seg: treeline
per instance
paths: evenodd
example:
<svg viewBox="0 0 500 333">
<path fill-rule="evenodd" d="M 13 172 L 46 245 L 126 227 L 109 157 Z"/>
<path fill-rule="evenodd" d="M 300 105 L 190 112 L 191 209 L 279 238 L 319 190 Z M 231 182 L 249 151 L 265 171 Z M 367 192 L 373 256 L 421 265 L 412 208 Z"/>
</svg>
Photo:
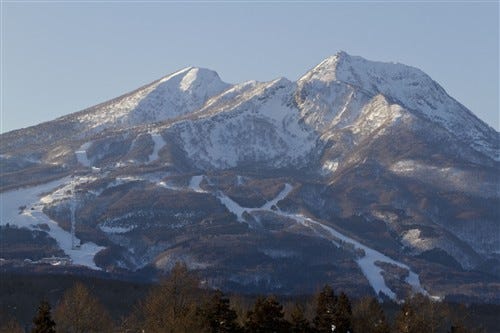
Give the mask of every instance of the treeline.
<svg viewBox="0 0 500 333">
<path fill-rule="evenodd" d="M 185 333 L 200 332 L 234 332 L 239 333 L 254 332 L 258 333 L 271 332 L 314 333 L 318 332 L 385 333 L 399 332 L 404 333 L 443 332 L 451 333 L 484 332 L 468 323 L 468 309 L 464 306 L 452 307 L 445 303 L 435 302 L 422 295 L 415 295 L 400 305 L 394 304 L 394 311 L 386 314 L 381 304 L 374 298 L 368 297 L 353 302 L 344 292 L 337 293 L 328 285 L 322 288 L 313 298 L 281 302 L 277 297 L 270 295 L 258 297 L 250 303 L 244 297 L 228 296 L 220 291 L 207 290 L 195 274 L 189 271 L 185 265 L 179 263 L 173 269 L 168 277 L 152 288 L 147 296 L 132 307 L 129 315 L 115 322 L 108 311 L 90 291 L 80 282 L 65 292 L 52 310 L 49 302 L 41 301 L 37 309 L 33 309 L 33 320 L 31 328 L 26 329 L 13 318 L 1 324 L 0 333 L 13 333 L 23 332 L 44 333 L 66 332 L 77 333 L 104 332 L 177 332 Z"/>
</svg>

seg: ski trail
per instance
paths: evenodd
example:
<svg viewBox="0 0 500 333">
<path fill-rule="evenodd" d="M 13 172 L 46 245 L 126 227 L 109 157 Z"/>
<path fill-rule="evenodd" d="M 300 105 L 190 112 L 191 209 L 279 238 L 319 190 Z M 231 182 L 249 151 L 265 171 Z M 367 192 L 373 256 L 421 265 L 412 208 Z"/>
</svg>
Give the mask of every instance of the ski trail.
<svg viewBox="0 0 500 333">
<path fill-rule="evenodd" d="M 55 181 L 27 188 L 23 188 L 0 193 L 0 213 L 1 217 L 0 224 L 5 225 L 8 223 L 21 228 L 23 227 L 32 230 L 41 230 L 37 225 L 46 224 L 49 228 L 48 233 L 50 237 L 54 238 L 59 246 L 71 259 L 73 265 L 82 265 L 97 270 L 101 269 L 96 266 L 93 259 L 96 254 L 105 248 L 90 242 L 82 243 L 79 249 L 72 249 L 73 245 L 71 233 L 64 230 L 58 224 L 43 213 L 44 205 L 50 202 L 54 199 L 51 195 L 45 195 L 42 199 L 41 196 L 45 193 L 52 192 L 58 187 L 72 182 L 71 178 L 67 177 Z M 75 238 L 76 243 L 81 241 Z M 26 207 L 21 210 L 22 206 Z M 60 192 L 56 190 L 54 193 Z"/>
<path fill-rule="evenodd" d="M 87 155 L 87 150 L 90 146 L 92 143 L 93 142 L 88 142 L 84 144 L 75 152 L 75 153 L 77 160 L 79 163 L 86 167 L 90 167 L 91 165 L 91 163 Z"/>
<path fill-rule="evenodd" d="M 150 135 L 154 143 L 154 146 L 153 151 L 149 157 L 148 158 L 148 163 L 150 163 L 157 160 L 159 157 L 158 152 L 164 147 L 166 143 L 163 138 L 159 133 L 150 133 Z"/>
<path fill-rule="evenodd" d="M 427 295 L 427 293 L 420 283 L 419 276 L 414 272 L 405 264 L 395 260 L 339 232 L 333 228 L 317 221 L 299 214 L 291 214 L 278 210 L 274 211 L 270 209 L 286 197 L 290 193 L 293 188 L 290 184 L 285 184 L 284 189 L 273 199 L 269 201 L 260 208 L 249 208 L 243 207 L 221 192 L 217 193 L 217 197 L 222 204 L 230 211 L 236 215 L 239 222 L 246 222 L 243 216 L 244 212 L 251 213 L 255 211 L 267 211 L 272 212 L 283 217 L 291 219 L 300 224 L 311 229 L 315 234 L 328 240 L 338 247 L 349 245 L 362 254 L 355 259 L 357 264 L 368 281 L 370 285 L 377 295 L 384 294 L 394 300 L 398 299 L 396 293 L 388 287 L 383 276 L 384 270 L 376 262 L 391 264 L 408 271 L 408 276 L 404 281 L 410 285 L 415 292 L 419 292 Z"/>
</svg>

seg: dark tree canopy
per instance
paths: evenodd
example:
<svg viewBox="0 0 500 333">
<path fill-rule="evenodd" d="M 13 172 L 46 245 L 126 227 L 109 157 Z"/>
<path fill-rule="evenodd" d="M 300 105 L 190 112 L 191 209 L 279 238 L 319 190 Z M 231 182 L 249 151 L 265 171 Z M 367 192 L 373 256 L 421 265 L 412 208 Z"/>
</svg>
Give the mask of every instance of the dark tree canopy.
<svg viewBox="0 0 500 333">
<path fill-rule="evenodd" d="M 201 317 L 205 324 L 205 326 L 209 328 L 209 332 L 214 333 L 223 333 L 240 332 L 241 330 L 237 322 L 237 315 L 235 311 L 230 308 L 230 302 L 219 289 L 217 290 L 203 307 L 201 310 Z"/>
<path fill-rule="evenodd" d="M 421 294 L 418 294 L 406 299 L 395 319 L 395 327 L 398 332 L 405 333 L 417 333 L 424 332 L 433 333 L 442 330 L 445 324 L 443 320 L 446 316 L 442 304 L 438 303 Z"/>
<path fill-rule="evenodd" d="M 351 304 L 349 299 L 345 293 L 341 292 L 338 298 L 334 313 L 334 318 L 335 332 L 343 333 L 352 332 L 352 328 L 351 321 L 352 313 Z"/>
<path fill-rule="evenodd" d="M 336 305 L 337 305 L 337 298 L 334 293 L 333 289 L 329 285 L 325 285 L 322 289 L 317 296 L 316 301 L 316 315 L 313 321 L 316 331 L 320 333 L 332 333 L 332 325 L 334 325 Z"/>
<path fill-rule="evenodd" d="M 55 327 L 56 325 L 54 321 L 51 316 L 51 309 L 50 304 L 46 301 L 41 301 L 40 305 L 39 305 L 37 314 L 33 319 L 33 327 L 31 331 L 33 333 L 55 333 Z"/>
<path fill-rule="evenodd" d="M 249 311 L 247 315 L 247 320 L 245 324 L 245 328 L 247 332 L 258 333 L 269 333 L 274 332 L 278 333 L 282 332 L 284 333 L 289 331 L 288 322 L 284 318 L 283 307 L 274 296 L 270 296 L 266 297 L 258 297 L 252 310 Z"/>
<path fill-rule="evenodd" d="M 290 332 L 295 333 L 307 333 L 312 332 L 312 329 L 308 320 L 306 319 L 303 306 L 297 303 L 295 303 L 290 314 Z"/>
<path fill-rule="evenodd" d="M 354 332 L 377 333 L 389 333 L 390 329 L 383 310 L 381 305 L 375 298 L 371 297 L 362 298 L 354 307 L 352 320 L 353 328 Z"/>
</svg>

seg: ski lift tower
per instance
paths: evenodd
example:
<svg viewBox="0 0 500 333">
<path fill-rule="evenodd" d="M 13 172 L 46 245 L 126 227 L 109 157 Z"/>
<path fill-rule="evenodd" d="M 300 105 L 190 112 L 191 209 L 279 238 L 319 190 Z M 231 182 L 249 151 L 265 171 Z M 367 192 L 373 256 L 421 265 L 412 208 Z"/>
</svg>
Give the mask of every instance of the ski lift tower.
<svg viewBox="0 0 500 333">
<path fill-rule="evenodd" d="M 80 190 L 75 190 L 74 193 L 74 197 L 72 201 L 70 206 L 71 212 L 71 246 L 73 250 L 79 249 L 80 245 L 76 238 L 75 234 L 76 224 L 76 211 L 79 205 L 80 204 L 82 191 Z"/>
</svg>

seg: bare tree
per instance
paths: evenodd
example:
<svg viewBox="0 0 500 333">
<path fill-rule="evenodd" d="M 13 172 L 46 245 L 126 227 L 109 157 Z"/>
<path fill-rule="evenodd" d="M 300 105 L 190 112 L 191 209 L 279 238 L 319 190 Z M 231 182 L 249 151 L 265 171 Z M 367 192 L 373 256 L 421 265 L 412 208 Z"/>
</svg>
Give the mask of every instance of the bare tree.
<svg viewBox="0 0 500 333">
<path fill-rule="evenodd" d="M 61 332 L 76 333 L 111 332 L 113 328 L 112 320 L 106 309 L 102 305 L 97 298 L 90 294 L 89 290 L 82 283 L 76 283 L 73 288 L 67 291 L 63 296 L 55 311 L 54 316 L 57 326 L 57 330 Z"/>
<path fill-rule="evenodd" d="M 143 329 L 147 332 L 185 333 L 192 332 L 197 332 L 201 330 L 199 321 L 197 317 L 197 304 L 199 304 L 202 293 L 199 287 L 200 283 L 199 279 L 191 272 L 189 272 L 185 264 L 181 263 L 177 263 L 172 270 L 169 276 L 156 287 L 152 290 L 146 300 L 139 306 L 140 315 L 143 321 Z"/>
</svg>

